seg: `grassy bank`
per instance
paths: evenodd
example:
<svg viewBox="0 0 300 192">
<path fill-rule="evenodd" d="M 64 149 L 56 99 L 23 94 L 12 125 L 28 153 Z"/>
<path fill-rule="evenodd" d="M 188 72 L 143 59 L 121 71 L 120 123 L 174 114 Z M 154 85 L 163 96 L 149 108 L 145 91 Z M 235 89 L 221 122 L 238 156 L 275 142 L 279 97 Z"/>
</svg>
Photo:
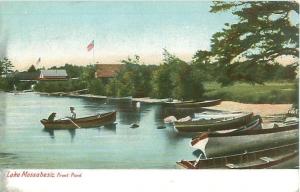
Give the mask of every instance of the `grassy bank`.
<svg viewBox="0 0 300 192">
<path fill-rule="evenodd" d="M 254 85 L 243 83 L 237 83 L 231 86 L 221 87 L 220 84 L 213 82 L 203 83 L 206 91 L 204 95 L 205 99 L 220 98 L 224 100 L 228 100 L 245 103 L 268 103 L 272 104 L 276 103 L 280 104 L 289 103 L 294 103 L 295 94 L 295 90 L 296 86 L 293 82 L 268 82 L 263 85 Z"/>
</svg>

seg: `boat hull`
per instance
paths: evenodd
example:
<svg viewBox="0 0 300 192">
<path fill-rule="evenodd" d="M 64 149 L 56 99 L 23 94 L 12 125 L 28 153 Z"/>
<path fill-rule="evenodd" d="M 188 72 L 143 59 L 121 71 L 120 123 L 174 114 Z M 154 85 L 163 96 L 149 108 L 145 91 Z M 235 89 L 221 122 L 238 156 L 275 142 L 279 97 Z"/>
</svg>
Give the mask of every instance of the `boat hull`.
<svg viewBox="0 0 300 192">
<path fill-rule="evenodd" d="M 211 100 L 199 102 L 190 101 L 182 102 L 176 102 L 178 103 L 171 102 L 167 102 L 163 103 L 164 106 L 180 108 L 186 108 L 203 107 L 207 107 L 219 105 L 222 101 L 223 100 L 218 99 L 216 100 Z"/>
<path fill-rule="evenodd" d="M 237 118 L 222 121 L 217 119 L 218 120 L 204 120 L 196 121 L 178 122 L 174 122 L 174 128 L 179 132 L 204 132 L 211 131 L 209 132 L 218 131 L 232 129 L 240 127 L 245 125 L 249 123 L 253 117 L 253 113 L 249 113 L 245 115 Z"/>
<path fill-rule="evenodd" d="M 269 148 L 257 151 L 249 152 L 227 156 L 223 156 L 205 159 L 195 160 L 191 161 L 187 161 L 183 160 L 177 163 L 180 167 L 187 169 L 248 169 L 271 168 L 293 168 L 299 165 L 297 161 L 295 165 L 286 164 L 292 167 L 282 167 L 281 165 L 298 157 L 299 153 L 299 146 L 298 142 L 294 143 L 277 147 Z"/>
<path fill-rule="evenodd" d="M 115 111 L 113 112 L 105 113 L 93 116 L 83 118 L 73 119 L 67 119 L 61 120 L 49 121 L 45 119 L 41 120 L 41 122 L 44 126 L 45 129 L 66 129 L 85 128 L 91 128 L 114 123 L 116 120 L 116 113 Z"/>
<path fill-rule="evenodd" d="M 299 133 L 298 124 L 285 127 L 268 129 L 248 130 L 238 133 L 234 133 L 222 134 L 214 133 L 208 134 L 206 138 L 203 138 L 197 142 L 191 142 L 191 145 L 195 148 L 202 150 L 208 158 L 213 157 L 238 153 L 241 153 L 247 151 L 251 151 L 260 150 L 264 148 L 275 147 L 296 142 L 298 142 L 299 138 Z"/>
</svg>

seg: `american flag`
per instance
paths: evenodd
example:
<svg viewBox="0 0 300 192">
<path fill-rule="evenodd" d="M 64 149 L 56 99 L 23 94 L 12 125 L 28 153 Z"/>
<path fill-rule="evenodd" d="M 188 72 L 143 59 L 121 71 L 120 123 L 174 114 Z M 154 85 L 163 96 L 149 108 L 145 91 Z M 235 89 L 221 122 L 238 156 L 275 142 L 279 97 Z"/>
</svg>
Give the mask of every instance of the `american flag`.
<svg viewBox="0 0 300 192">
<path fill-rule="evenodd" d="M 93 49 L 94 47 L 94 40 L 92 41 L 91 42 L 87 47 L 87 51 L 89 51 Z"/>
<path fill-rule="evenodd" d="M 41 62 L 41 59 L 40 56 L 36 62 L 36 66 L 37 65 Z"/>
</svg>

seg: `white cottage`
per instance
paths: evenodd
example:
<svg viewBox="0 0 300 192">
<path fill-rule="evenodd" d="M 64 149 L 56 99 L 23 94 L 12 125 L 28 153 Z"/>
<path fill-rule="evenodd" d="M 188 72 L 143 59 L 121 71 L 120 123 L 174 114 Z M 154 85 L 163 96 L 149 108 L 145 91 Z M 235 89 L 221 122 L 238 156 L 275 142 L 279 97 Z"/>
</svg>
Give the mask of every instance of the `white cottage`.
<svg viewBox="0 0 300 192">
<path fill-rule="evenodd" d="M 40 77 L 39 75 L 39 80 L 67 80 L 68 78 L 68 76 L 66 70 L 62 69 L 57 69 L 52 70 L 41 70 Z"/>
</svg>

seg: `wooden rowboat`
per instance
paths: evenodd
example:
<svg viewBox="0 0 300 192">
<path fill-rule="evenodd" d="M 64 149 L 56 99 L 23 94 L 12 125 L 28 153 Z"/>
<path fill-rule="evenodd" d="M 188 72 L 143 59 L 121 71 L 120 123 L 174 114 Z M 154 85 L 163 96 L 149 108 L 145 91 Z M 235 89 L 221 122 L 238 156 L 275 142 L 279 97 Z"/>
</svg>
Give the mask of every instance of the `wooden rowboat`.
<svg viewBox="0 0 300 192">
<path fill-rule="evenodd" d="M 163 105 L 169 107 L 183 108 L 200 107 L 208 107 L 218 105 L 220 104 L 222 100 L 221 99 L 217 99 L 215 100 L 199 101 L 200 102 L 195 101 L 191 101 L 175 102 L 164 102 Z"/>
<path fill-rule="evenodd" d="M 203 120 L 191 121 L 193 120 L 182 122 L 174 122 L 174 127 L 176 131 L 181 132 L 204 132 L 211 131 L 209 132 L 218 131 L 232 129 L 240 127 L 245 125 L 249 123 L 253 117 L 253 113 L 246 113 L 238 117 L 235 117 L 223 120 L 223 119 Z"/>
<path fill-rule="evenodd" d="M 105 113 L 104 113 L 93 116 L 86 117 L 74 119 L 65 119 L 50 121 L 46 119 L 41 120 L 41 122 L 44 126 L 45 129 L 65 129 L 84 128 L 89 128 L 98 127 L 103 125 L 112 124 L 116 119 L 116 111 L 111 112 Z"/>
<path fill-rule="evenodd" d="M 256 151 L 237 154 L 225 156 L 221 156 L 212 158 L 205 159 L 201 159 L 190 161 L 183 160 L 177 163 L 181 168 L 190 169 L 247 169 L 270 168 L 274 166 L 279 166 L 280 164 L 292 159 L 297 158 L 299 149 L 298 147 L 299 143 L 298 142 L 294 143 L 280 146 Z M 292 168 L 290 167 L 280 167 L 283 168 Z M 297 161 L 297 165 L 292 166 L 295 167 L 299 164 Z"/>
<path fill-rule="evenodd" d="M 298 130 L 299 123 L 294 123 L 274 128 L 266 129 L 250 129 L 242 131 L 237 132 L 223 133 L 203 133 L 196 137 L 192 139 L 191 144 L 192 147 L 199 149 L 204 153 L 206 157 L 211 157 L 223 155 L 227 155 L 236 153 L 240 153 L 244 151 L 253 151 L 262 149 L 268 147 L 274 147 L 286 144 L 297 142 L 299 137 L 299 128 Z"/>
<path fill-rule="evenodd" d="M 243 132 L 247 130 L 251 130 L 260 129 L 262 128 L 262 120 L 260 116 L 258 115 L 254 116 L 253 116 L 250 122 L 245 125 L 239 127 L 229 128 L 225 130 L 215 131 L 215 133 L 225 134 L 226 133 L 234 133 Z M 178 132 L 179 135 L 187 137 L 192 137 L 192 140 L 196 141 L 202 133 L 208 133 L 206 132 Z M 202 148 L 201 147 L 201 151 L 204 151 L 204 148 Z M 200 149 L 200 148 L 196 148 L 199 149 Z"/>
</svg>

